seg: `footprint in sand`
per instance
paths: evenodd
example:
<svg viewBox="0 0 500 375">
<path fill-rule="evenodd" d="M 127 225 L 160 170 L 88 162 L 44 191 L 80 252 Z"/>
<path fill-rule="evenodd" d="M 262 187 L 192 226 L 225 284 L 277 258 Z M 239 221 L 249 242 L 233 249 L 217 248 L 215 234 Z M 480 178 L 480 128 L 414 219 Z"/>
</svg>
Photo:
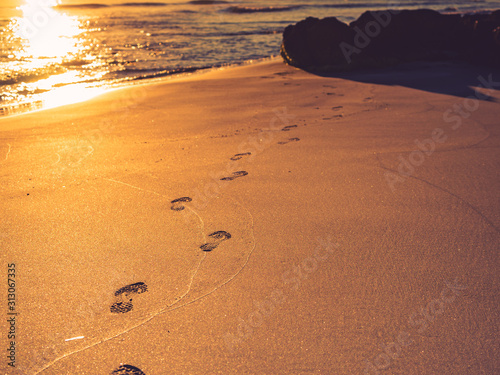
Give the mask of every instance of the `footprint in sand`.
<svg viewBox="0 0 500 375">
<path fill-rule="evenodd" d="M 132 295 L 137 294 L 141 294 L 147 291 L 147 285 L 141 281 L 137 283 L 131 284 L 121 288 L 115 292 L 115 296 L 121 300 L 116 302 L 111 305 L 110 310 L 113 313 L 127 313 L 133 309 L 132 298 L 128 298 Z"/>
<path fill-rule="evenodd" d="M 192 198 L 188 197 L 182 197 L 171 201 L 172 205 L 170 210 L 179 211 L 186 209 L 182 203 L 191 202 L 192 200 Z"/>
<path fill-rule="evenodd" d="M 301 140 L 298 138 L 289 138 L 288 140 L 284 141 L 277 142 L 279 143 L 277 144 L 283 145 L 291 142 L 295 142 Z"/>
<path fill-rule="evenodd" d="M 241 177 L 248 175 L 248 172 L 244 171 L 235 171 L 237 172 L 233 172 L 233 176 L 221 178 L 220 180 L 226 181 L 230 181 L 235 179 Z"/>
<path fill-rule="evenodd" d="M 284 127 L 280 130 L 283 131 L 289 131 L 293 128 L 295 128 L 298 126 L 296 125 L 289 125 Z"/>
<path fill-rule="evenodd" d="M 125 364 L 121 365 L 110 374 L 114 375 L 146 375 L 143 371 L 136 367 L 131 365 L 130 365 Z"/>
<path fill-rule="evenodd" d="M 235 161 L 237 160 L 241 160 L 240 159 L 245 156 L 251 155 L 251 152 L 246 152 L 244 153 L 239 153 L 234 155 L 234 156 L 229 159 Z"/>
<path fill-rule="evenodd" d="M 204 251 L 211 251 L 215 249 L 220 243 L 231 238 L 231 234 L 225 231 L 217 231 L 210 234 L 209 237 L 213 238 L 215 240 L 212 242 L 206 243 L 200 246 L 200 248 Z"/>
<path fill-rule="evenodd" d="M 334 115 L 333 117 L 323 118 L 321 119 L 325 121 L 327 120 L 338 119 L 344 118 L 343 117 L 343 115 L 341 114 L 339 115 Z"/>
</svg>

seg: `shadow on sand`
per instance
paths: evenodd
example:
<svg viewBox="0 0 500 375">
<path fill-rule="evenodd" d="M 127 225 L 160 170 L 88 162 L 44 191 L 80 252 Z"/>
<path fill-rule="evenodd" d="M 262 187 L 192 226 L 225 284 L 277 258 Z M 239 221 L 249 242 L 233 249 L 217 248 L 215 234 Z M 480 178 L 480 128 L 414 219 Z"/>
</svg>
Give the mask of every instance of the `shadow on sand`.
<svg viewBox="0 0 500 375">
<path fill-rule="evenodd" d="M 500 102 L 500 99 L 490 96 L 496 91 L 500 91 L 500 69 L 496 68 L 476 66 L 459 62 L 420 62 L 416 63 L 407 63 L 392 67 L 363 69 L 350 72 L 327 73 L 309 72 L 322 77 L 339 78 L 358 82 L 394 86 L 401 86 L 438 94 L 442 94 L 465 98 L 470 97 L 486 101 Z M 482 89 L 477 92 L 476 88 Z"/>
</svg>

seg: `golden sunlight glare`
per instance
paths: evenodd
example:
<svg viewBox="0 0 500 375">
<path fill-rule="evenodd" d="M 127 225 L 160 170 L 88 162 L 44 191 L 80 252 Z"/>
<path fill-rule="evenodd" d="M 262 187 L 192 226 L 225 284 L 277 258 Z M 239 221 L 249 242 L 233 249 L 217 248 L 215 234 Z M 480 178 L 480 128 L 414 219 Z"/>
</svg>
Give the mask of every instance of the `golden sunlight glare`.
<svg viewBox="0 0 500 375">
<path fill-rule="evenodd" d="M 77 19 L 60 13 L 53 9 L 53 6 L 58 5 L 58 1 L 54 0 L 26 0 L 26 4 L 19 7 L 23 14 L 23 17 L 18 22 L 16 33 L 20 38 L 26 40 L 26 44 L 23 55 L 35 58 L 49 58 L 54 59 L 59 62 L 69 55 L 79 52 L 75 37 L 81 33 Z"/>
<path fill-rule="evenodd" d="M 77 102 L 91 98 L 105 91 L 102 87 L 93 87 L 81 82 L 85 74 L 72 68 L 64 68 L 66 62 L 70 67 L 72 62 L 83 60 L 88 63 L 97 58 L 84 52 L 84 36 L 85 28 L 76 16 L 71 16 L 60 12 L 53 7 L 59 5 L 60 0 L 24 0 L 24 4 L 16 8 L 22 12 L 22 16 L 13 18 L 8 28 L 19 39 L 20 47 L 12 53 L 10 62 L 8 63 L 12 76 L 24 76 L 29 71 L 33 78 L 23 83 L 25 90 L 35 93 L 42 93 L 40 99 L 44 108 L 48 108 Z M 99 80 L 106 72 L 102 72 L 92 77 Z"/>
</svg>

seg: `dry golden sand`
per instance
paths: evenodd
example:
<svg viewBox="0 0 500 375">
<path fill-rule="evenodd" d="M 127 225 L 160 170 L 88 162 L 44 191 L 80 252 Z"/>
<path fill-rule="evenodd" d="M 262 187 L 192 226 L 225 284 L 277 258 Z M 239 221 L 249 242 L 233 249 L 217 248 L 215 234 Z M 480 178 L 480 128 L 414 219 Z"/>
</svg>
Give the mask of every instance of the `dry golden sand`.
<svg viewBox="0 0 500 375">
<path fill-rule="evenodd" d="M 1 362 L 2 374 L 109 374 L 123 364 L 133 365 L 147 374 L 405 374 L 493 374 L 499 370 L 498 343 L 499 148 L 499 107 L 500 72 L 443 64 L 408 66 L 400 69 L 320 77 L 272 61 L 160 83 L 114 91 L 84 103 L 0 119 L 1 208 L 0 235 L 2 265 L 16 263 L 16 368 L 10 368 L 4 355 Z M 148 285 L 144 293 L 131 293 L 133 310 L 114 314 L 110 306 L 129 301 L 114 292 L 138 282 Z M 177 204 L 173 211 L 170 201 L 184 196 L 192 199 Z M 4 318 L 1 348 L 8 348 Z M 219 245 L 207 253 L 199 248 L 205 243 Z M 473 97 L 482 81 L 492 83 Z M 219 230 L 230 234 L 230 238 L 212 235 Z"/>
</svg>

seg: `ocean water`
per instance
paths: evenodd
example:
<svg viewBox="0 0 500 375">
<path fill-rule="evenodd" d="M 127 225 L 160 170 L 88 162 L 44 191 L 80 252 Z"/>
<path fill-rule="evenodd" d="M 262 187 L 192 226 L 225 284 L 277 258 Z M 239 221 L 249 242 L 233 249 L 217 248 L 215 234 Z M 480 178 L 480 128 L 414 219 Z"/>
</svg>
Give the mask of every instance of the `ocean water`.
<svg viewBox="0 0 500 375">
<path fill-rule="evenodd" d="M 352 21 L 368 9 L 398 8 L 403 9 L 429 8 L 447 12 L 469 12 L 500 8 L 500 0 L 459 1 L 455 0 L 314 0 L 195 1 L 143 1 L 127 2 L 123 0 L 1 0 L 0 5 L 0 115 L 16 113 L 36 108 L 53 106 L 84 99 L 106 88 L 214 67 L 236 64 L 278 55 L 282 34 L 285 27 L 309 16 L 319 17 L 334 16 L 346 22 Z"/>
</svg>

